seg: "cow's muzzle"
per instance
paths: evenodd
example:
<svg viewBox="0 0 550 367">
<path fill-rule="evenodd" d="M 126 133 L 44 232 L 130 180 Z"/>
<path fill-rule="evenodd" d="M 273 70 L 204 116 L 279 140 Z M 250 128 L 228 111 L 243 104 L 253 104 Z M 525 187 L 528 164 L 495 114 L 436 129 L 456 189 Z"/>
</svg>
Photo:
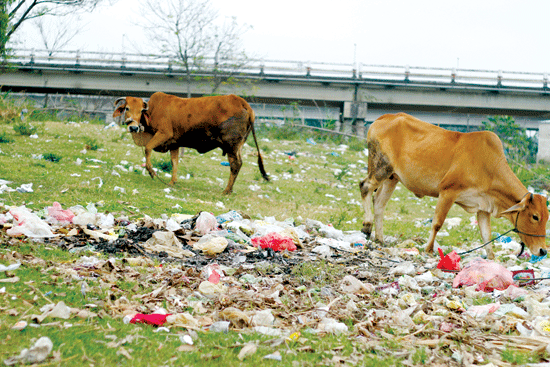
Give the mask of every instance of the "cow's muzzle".
<svg viewBox="0 0 550 367">
<path fill-rule="evenodd" d="M 136 133 L 140 131 L 140 127 L 138 126 L 132 125 L 128 127 L 128 131 L 132 133 Z"/>
</svg>

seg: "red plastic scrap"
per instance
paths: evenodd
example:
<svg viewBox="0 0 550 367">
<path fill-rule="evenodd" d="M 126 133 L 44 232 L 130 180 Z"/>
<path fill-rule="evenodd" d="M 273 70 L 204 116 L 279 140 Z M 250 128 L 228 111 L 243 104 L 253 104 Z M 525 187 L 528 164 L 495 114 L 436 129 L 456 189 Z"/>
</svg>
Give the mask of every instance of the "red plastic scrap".
<svg viewBox="0 0 550 367">
<path fill-rule="evenodd" d="M 444 256 L 441 248 L 437 248 L 441 259 L 437 266 L 438 269 L 445 270 L 461 270 L 460 264 L 459 263 L 461 259 L 459 255 L 454 250 L 448 254 Z"/>
<path fill-rule="evenodd" d="M 144 323 L 152 325 L 159 326 L 163 325 L 166 321 L 166 318 L 171 314 L 136 314 L 130 321 L 130 323 L 134 324 L 139 323 Z"/>
<path fill-rule="evenodd" d="M 266 236 L 252 238 L 252 244 L 256 247 L 260 247 L 263 249 L 270 248 L 275 251 L 281 251 L 286 250 L 291 251 L 295 251 L 297 248 L 293 241 L 291 237 L 284 236 L 276 232 L 272 232 L 265 235 Z"/>
</svg>

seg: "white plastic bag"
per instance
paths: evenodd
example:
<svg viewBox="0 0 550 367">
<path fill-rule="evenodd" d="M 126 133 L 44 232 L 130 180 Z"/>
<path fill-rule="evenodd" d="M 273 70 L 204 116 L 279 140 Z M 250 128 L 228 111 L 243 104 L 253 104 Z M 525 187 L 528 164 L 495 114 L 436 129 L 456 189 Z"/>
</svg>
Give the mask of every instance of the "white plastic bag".
<svg viewBox="0 0 550 367">
<path fill-rule="evenodd" d="M 52 232 L 50 226 L 36 215 L 30 212 L 25 206 L 20 206 L 22 207 L 12 208 L 9 212 L 17 223 L 12 228 L 8 229 L 6 233 L 11 236 L 17 236 L 22 235 L 33 238 L 39 238 L 52 237 L 56 236 Z"/>
</svg>

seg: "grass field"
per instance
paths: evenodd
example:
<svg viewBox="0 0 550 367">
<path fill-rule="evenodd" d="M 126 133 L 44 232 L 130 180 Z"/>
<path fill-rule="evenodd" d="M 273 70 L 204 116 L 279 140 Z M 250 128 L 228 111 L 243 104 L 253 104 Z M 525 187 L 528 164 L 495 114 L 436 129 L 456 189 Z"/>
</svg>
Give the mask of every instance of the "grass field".
<svg viewBox="0 0 550 367">
<path fill-rule="evenodd" d="M 10 181 L 9 187 L 16 188 L 32 182 L 32 192 L 3 192 L 0 196 L 0 213 L 6 212 L 7 207 L 24 205 L 37 213 L 57 201 L 65 208 L 94 203 L 99 211 L 135 221 L 146 216 L 158 218 L 176 213 L 195 215 L 203 210 L 218 215 L 234 209 L 255 220 L 273 216 L 280 221 L 291 218 L 298 224 L 312 218 L 342 230 L 360 230 L 362 219 L 358 182 L 365 177 L 367 159 L 364 142 L 333 135 L 320 135 L 306 130 L 278 129 L 257 126 L 258 140 L 270 181 L 263 181 L 258 169 L 256 151 L 251 137 L 243 151 L 243 166 L 230 196 L 221 195 L 229 175 L 229 168 L 220 164 L 226 160 L 218 150 L 202 155 L 188 149 L 179 162 L 179 182 L 173 188 L 166 185 L 169 180 L 169 154 L 152 153 L 160 178 L 152 180 L 143 169 L 143 150 L 135 146 L 129 134 L 119 128 L 105 128 L 103 124 L 60 121 L 33 122 L 35 137 L 18 134 L 14 129 L 14 124 L 0 123 L 0 179 Z M 444 341 L 434 342 L 434 333 L 427 344 L 412 344 L 391 325 L 365 339 L 358 334 L 322 335 L 301 333 L 299 338 L 288 339 L 235 331 L 227 333 L 190 332 L 196 341 L 191 347 L 179 340 L 185 330 L 172 329 L 169 333 L 159 332 L 147 325 L 127 325 L 109 314 L 115 303 L 136 302 L 141 295 L 153 292 L 168 279 L 174 283 L 174 275 L 154 262 L 143 268 L 120 265 L 120 274 L 103 274 L 99 281 L 87 280 L 90 288 L 86 297 L 81 293 L 83 279 L 74 275 L 75 262 L 82 257 L 53 246 L 7 236 L 3 229 L 0 239 L 0 265 L 23 261 L 27 264 L 16 272 L 0 273 L 0 288 L 7 287 L 0 295 L 0 358 L 4 360 L 31 346 L 34 340 L 43 335 L 49 336 L 54 343 L 53 355 L 44 365 L 235 365 L 352 365 L 373 366 L 418 365 L 447 361 L 451 365 L 461 365 L 452 355 L 460 350 L 475 353 L 474 327 L 466 328 Z M 288 314 L 299 312 L 291 307 L 295 297 L 311 307 L 323 298 L 318 294 L 323 286 L 329 283 L 335 290 L 345 274 L 360 269 L 335 262 L 311 262 L 306 261 L 274 278 L 286 283 L 287 298 L 281 298 Z M 385 234 L 396 238 L 397 244 L 411 238 L 419 245 L 427 240 L 436 199 L 419 199 L 399 185 L 386 209 Z M 93 311 L 97 317 L 86 317 L 48 323 L 18 331 L 10 329 L 17 321 L 33 314 L 40 314 L 40 307 L 61 300 L 73 308 Z M 443 248 L 473 245 L 481 240 L 477 229 L 471 222 L 472 215 L 454 206 L 447 217 L 462 219 L 457 227 L 443 229 L 448 235 L 437 238 Z M 496 354 L 501 365 L 545 361 L 548 355 L 543 351 L 529 353 L 511 344 Z M 359 298 L 371 307 L 388 307 L 396 303 L 377 294 Z M 254 344 L 258 350 L 241 361 L 237 355 L 248 342 Z M 502 233 L 511 227 L 507 221 L 493 219 L 493 231 Z M 352 329 L 357 320 L 349 317 L 342 320 Z M 263 358 L 272 353 L 282 358 L 283 362 Z M 191 280 L 198 276 L 189 269 L 183 269 Z M 537 170 L 538 180 L 547 169 L 540 166 Z M 491 301 L 480 297 L 477 302 L 483 304 Z M 302 284 L 309 290 L 304 293 L 298 290 Z M 379 278 L 392 282 L 385 273 Z M 484 363 L 494 360 L 494 356 L 483 359 Z M 16 275 L 22 280 L 10 283 Z M 94 254 L 105 261 L 106 255 Z"/>
</svg>

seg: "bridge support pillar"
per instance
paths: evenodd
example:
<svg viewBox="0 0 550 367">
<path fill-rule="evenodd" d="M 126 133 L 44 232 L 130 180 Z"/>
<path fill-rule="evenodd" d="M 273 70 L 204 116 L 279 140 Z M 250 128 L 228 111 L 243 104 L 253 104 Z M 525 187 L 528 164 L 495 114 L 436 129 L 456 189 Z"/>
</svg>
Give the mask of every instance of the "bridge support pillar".
<svg viewBox="0 0 550 367">
<path fill-rule="evenodd" d="M 550 163 L 550 122 L 541 122 L 539 125 L 538 149 L 537 156 L 537 162 L 546 161 L 544 162 Z"/>
<path fill-rule="evenodd" d="M 343 120 L 342 125 L 340 131 L 344 133 L 350 134 L 357 135 L 361 137 L 364 136 L 364 124 L 367 113 L 367 103 L 365 102 L 354 101 L 344 102 Z"/>
</svg>

